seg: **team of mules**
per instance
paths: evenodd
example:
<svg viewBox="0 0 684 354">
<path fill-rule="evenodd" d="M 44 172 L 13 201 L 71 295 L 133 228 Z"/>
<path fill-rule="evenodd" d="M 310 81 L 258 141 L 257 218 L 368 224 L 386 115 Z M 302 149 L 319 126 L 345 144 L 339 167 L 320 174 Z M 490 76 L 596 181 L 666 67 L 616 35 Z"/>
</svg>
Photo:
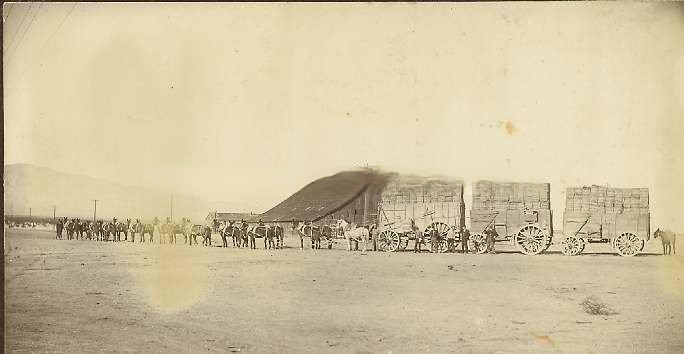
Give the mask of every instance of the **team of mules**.
<svg viewBox="0 0 684 354">
<path fill-rule="evenodd" d="M 239 248 L 247 248 L 256 249 L 256 239 L 263 239 L 264 249 L 284 248 L 284 230 L 282 226 L 278 225 L 249 225 L 245 223 L 238 225 L 230 223 L 225 223 L 217 228 L 221 237 L 223 247 L 228 247 L 228 238 L 232 239 L 233 246 Z"/>
<path fill-rule="evenodd" d="M 179 236 L 183 236 L 185 244 L 193 244 L 193 238 L 197 244 L 196 235 L 192 236 L 192 225 L 189 219 L 183 219 L 178 223 L 167 221 L 163 223 L 156 219 L 151 223 L 143 223 L 138 220 L 127 219 L 123 222 L 119 221 L 115 218 L 111 221 L 105 221 L 101 220 L 96 222 L 65 218 L 59 220 L 57 224 L 57 239 L 63 239 L 63 231 L 66 231 L 66 239 L 85 240 L 108 241 L 118 242 L 123 241 L 135 242 L 137 238 L 139 243 L 149 242 L 153 242 L 156 235 L 159 243 L 176 244 Z M 206 236 L 202 234 L 205 239 L 203 243 L 207 243 Z"/>
</svg>

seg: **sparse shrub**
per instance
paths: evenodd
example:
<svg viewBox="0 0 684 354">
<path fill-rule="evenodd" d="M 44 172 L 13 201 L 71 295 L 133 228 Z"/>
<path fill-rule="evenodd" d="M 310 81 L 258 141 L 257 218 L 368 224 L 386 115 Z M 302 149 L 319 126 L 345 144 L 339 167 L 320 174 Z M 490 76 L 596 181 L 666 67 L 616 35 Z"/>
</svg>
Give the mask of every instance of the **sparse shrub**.
<svg viewBox="0 0 684 354">
<path fill-rule="evenodd" d="M 602 302 L 598 299 L 592 296 L 586 298 L 581 302 L 581 306 L 582 306 L 585 312 L 591 315 L 599 315 L 606 316 L 619 314 L 608 305 Z"/>
</svg>

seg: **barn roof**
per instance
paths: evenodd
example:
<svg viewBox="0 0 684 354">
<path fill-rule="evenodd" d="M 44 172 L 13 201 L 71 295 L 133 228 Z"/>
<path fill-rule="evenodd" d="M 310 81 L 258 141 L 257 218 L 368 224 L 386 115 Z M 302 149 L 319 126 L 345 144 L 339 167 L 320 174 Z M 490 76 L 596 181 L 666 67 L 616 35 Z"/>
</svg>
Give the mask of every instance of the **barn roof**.
<svg viewBox="0 0 684 354">
<path fill-rule="evenodd" d="M 212 212 L 207 215 L 206 220 L 209 221 L 216 219 L 220 221 L 232 221 L 249 220 L 254 217 L 260 215 L 253 213 L 231 212 Z"/>
<path fill-rule="evenodd" d="M 285 200 L 266 212 L 251 219 L 253 220 L 260 219 L 265 222 L 282 221 L 316 221 L 338 210 L 356 198 L 369 188 L 373 188 L 386 182 L 393 174 L 363 171 L 345 171 L 337 174 L 319 179 L 309 184 Z"/>
</svg>

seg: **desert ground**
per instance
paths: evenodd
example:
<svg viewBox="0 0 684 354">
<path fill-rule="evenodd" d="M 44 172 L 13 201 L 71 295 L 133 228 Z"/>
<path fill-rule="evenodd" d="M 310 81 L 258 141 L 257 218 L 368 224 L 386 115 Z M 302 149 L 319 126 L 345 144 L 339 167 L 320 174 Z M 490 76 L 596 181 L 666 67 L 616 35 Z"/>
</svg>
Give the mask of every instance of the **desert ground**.
<svg viewBox="0 0 684 354">
<path fill-rule="evenodd" d="M 647 242 L 646 254 L 631 258 L 616 257 L 603 245 L 588 245 L 586 254 L 570 258 L 559 254 L 553 246 L 545 255 L 527 256 L 513 252 L 489 255 L 346 252 L 341 242 L 332 250 L 298 250 L 294 238 L 288 237 L 286 250 L 255 250 L 196 246 L 145 244 L 54 240 L 54 232 L 5 229 L 6 352 L 122 352 L 361 353 L 472 352 L 476 353 L 563 352 L 573 353 L 684 352 L 684 256 L 662 256 L 658 239 Z M 603 314 L 588 314 L 582 304 L 587 299 L 605 305 Z"/>
</svg>

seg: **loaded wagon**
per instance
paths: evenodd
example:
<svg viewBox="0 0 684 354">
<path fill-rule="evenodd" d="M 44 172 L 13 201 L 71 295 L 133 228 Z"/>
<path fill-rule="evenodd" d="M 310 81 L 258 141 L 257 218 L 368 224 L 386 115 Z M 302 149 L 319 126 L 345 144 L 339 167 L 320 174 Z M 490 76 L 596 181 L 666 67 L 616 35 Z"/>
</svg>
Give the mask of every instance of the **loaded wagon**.
<svg viewBox="0 0 684 354">
<path fill-rule="evenodd" d="M 470 215 L 471 225 L 470 229 L 471 233 L 468 243 L 468 247 L 472 252 L 483 253 L 487 251 L 486 240 L 486 233 L 492 233 L 495 242 L 508 242 L 516 246 L 523 254 L 532 255 L 538 254 L 546 250 L 551 244 L 553 234 L 552 219 L 552 213 L 550 207 L 550 185 L 546 183 L 513 183 L 482 181 L 476 181 L 473 186 L 473 203 Z"/>
<path fill-rule="evenodd" d="M 407 175 L 398 175 L 389 181 L 382 191 L 378 205 L 378 245 L 379 249 L 392 252 L 406 249 L 410 241 L 430 244 L 429 228 L 434 228 L 439 232 L 435 252 L 447 252 L 460 241 L 459 236 L 465 225 L 465 206 L 463 202 L 463 184 L 461 180 L 448 179 L 443 177 L 422 177 Z"/>
<path fill-rule="evenodd" d="M 563 219 L 563 231 L 562 252 L 567 255 L 577 255 L 583 252 L 587 243 L 609 243 L 620 256 L 634 256 L 643 250 L 645 243 L 650 237 L 649 192 L 647 188 L 613 188 L 595 185 L 586 187 L 568 188 L 566 192 L 566 207 Z"/>
</svg>

